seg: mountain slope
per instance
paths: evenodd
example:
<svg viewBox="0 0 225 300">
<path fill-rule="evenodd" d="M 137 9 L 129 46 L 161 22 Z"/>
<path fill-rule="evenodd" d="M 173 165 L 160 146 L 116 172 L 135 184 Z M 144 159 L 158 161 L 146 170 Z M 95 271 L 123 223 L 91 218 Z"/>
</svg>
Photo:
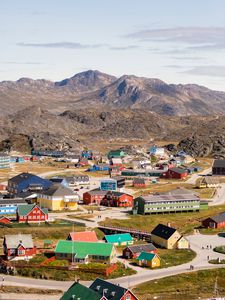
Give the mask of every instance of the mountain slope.
<svg viewBox="0 0 225 300">
<path fill-rule="evenodd" d="M 225 92 L 214 91 L 201 86 L 189 84 L 183 85 L 168 84 L 158 79 L 139 77 L 132 75 L 125 75 L 117 79 L 116 77 L 96 71 L 89 70 L 85 72 L 79 73 L 70 78 L 58 82 L 54 82 L 46 80 L 34 80 L 27 78 L 22 78 L 15 82 L 9 81 L 0 82 L 0 95 L 1 115 L 9 114 L 33 105 L 37 105 L 42 108 L 58 114 L 66 110 L 82 109 L 92 107 L 97 107 L 102 110 L 116 108 L 123 108 L 140 109 L 157 113 L 162 115 L 175 116 L 225 114 Z"/>
</svg>

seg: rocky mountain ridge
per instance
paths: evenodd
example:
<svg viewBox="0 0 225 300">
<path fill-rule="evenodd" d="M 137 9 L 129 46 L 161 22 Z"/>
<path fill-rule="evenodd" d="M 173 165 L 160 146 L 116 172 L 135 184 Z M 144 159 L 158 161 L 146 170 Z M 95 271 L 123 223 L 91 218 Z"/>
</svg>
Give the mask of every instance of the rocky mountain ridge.
<svg viewBox="0 0 225 300">
<path fill-rule="evenodd" d="M 97 71 L 90 70 L 85 72 L 79 73 L 70 78 L 64 79 L 58 82 L 54 82 L 42 79 L 36 80 L 28 78 L 22 78 L 16 81 L 6 81 L 0 82 L 0 99 L 1 109 L 0 114 L 5 115 L 16 112 L 32 105 L 37 105 L 42 108 L 58 114 L 68 110 L 88 108 L 92 107 L 102 109 L 111 108 L 139 109 L 156 113 L 167 116 L 185 116 L 194 115 L 205 116 L 213 114 L 222 115 L 225 111 L 225 92 L 214 91 L 201 86 L 189 84 L 168 84 L 159 79 L 151 78 L 139 77 L 132 75 L 124 75 L 119 78 Z"/>
</svg>

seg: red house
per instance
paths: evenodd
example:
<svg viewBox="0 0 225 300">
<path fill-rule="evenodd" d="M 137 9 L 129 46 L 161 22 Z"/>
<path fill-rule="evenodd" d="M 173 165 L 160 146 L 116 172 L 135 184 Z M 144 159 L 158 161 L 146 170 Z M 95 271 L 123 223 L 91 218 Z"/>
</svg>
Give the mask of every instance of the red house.
<svg viewBox="0 0 225 300">
<path fill-rule="evenodd" d="M 174 167 L 176 168 L 171 168 L 167 170 L 167 172 L 162 175 L 163 178 L 174 179 L 185 179 L 188 175 L 188 171 L 184 169 L 180 168 L 178 168 Z"/>
<path fill-rule="evenodd" d="M 68 235 L 67 240 L 82 242 L 98 242 L 98 239 L 96 234 L 95 231 L 84 231 L 82 232 L 72 232 Z"/>
<path fill-rule="evenodd" d="M 32 236 L 29 234 L 19 234 L 15 235 L 5 235 L 3 243 L 4 254 L 5 254 L 7 259 L 13 259 L 11 258 L 22 259 L 28 259 L 33 257 L 36 253 L 36 248 L 33 243 Z"/>
<path fill-rule="evenodd" d="M 108 191 L 104 198 L 102 200 L 100 204 L 105 206 L 114 207 L 133 207 L 133 196 L 130 195 L 125 193 L 114 191 Z"/>
<path fill-rule="evenodd" d="M 140 188 L 142 188 L 146 186 L 145 179 L 143 178 L 134 178 L 133 181 L 133 187 Z"/>
<path fill-rule="evenodd" d="M 16 215 L 17 215 L 16 220 L 17 218 L 17 222 L 21 223 L 28 222 L 26 223 L 33 222 L 44 222 L 48 221 L 48 210 L 45 208 L 40 208 L 38 205 L 34 204 L 27 204 L 23 205 L 18 205 Z"/>
<path fill-rule="evenodd" d="M 10 224 L 11 222 L 12 221 L 8 218 L 4 216 L 0 217 L 0 224 Z"/>
<path fill-rule="evenodd" d="M 91 204 L 97 204 L 99 205 L 104 197 L 107 193 L 107 191 L 103 191 L 99 189 L 95 189 L 84 193 L 83 196 L 83 200 L 84 204 L 88 205 Z"/>
<path fill-rule="evenodd" d="M 138 257 L 144 250 L 144 252 L 157 254 L 158 253 L 158 249 L 151 243 L 147 244 L 133 245 L 127 247 L 124 249 L 123 250 L 123 257 L 128 259 L 132 259 Z"/>
<path fill-rule="evenodd" d="M 208 228 L 213 228 L 211 229 L 218 228 L 225 228 L 225 213 L 222 213 L 215 216 L 211 217 L 210 217 L 202 221 L 202 226 Z"/>
</svg>

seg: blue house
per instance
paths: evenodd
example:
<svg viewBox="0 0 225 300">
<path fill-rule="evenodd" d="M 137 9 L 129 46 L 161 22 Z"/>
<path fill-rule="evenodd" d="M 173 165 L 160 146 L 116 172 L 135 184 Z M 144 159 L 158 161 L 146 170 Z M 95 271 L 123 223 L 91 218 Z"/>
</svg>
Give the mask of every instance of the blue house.
<svg viewBox="0 0 225 300">
<path fill-rule="evenodd" d="M 11 199 L 0 199 L 0 215 L 3 215 L 16 214 L 17 207 L 22 204 L 27 204 L 27 203 L 24 199 L 18 198 L 19 199 L 13 198 Z"/>
<path fill-rule="evenodd" d="M 13 194 L 15 195 L 23 192 L 32 191 L 34 192 L 47 189 L 53 184 L 50 180 L 44 179 L 36 175 L 29 173 L 22 173 L 8 180 L 8 188 L 9 194 Z"/>
<path fill-rule="evenodd" d="M 115 191 L 117 188 L 117 181 L 113 179 L 103 179 L 102 181 L 101 179 L 100 185 L 100 189 L 104 191 Z"/>
<path fill-rule="evenodd" d="M 87 170 L 92 172 L 95 171 L 109 171 L 110 167 L 109 165 L 105 164 L 97 164 L 99 165 L 94 165 L 90 168 Z"/>
<path fill-rule="evenodd" d="M 46 156 L 58 158 L 62 157 L 66 154 L 62 151 L 54 150 L 32 150 L 31 153 L 32 155 L 37 156 Z"/>
<path fill-rule="evenodd" d="M 84 150 L 84 152 L 83 150 L 81 156 L 88 159 L 92 159 L 93 153 L 92 155 L 92 151 L 88 150 Z"/>
</svg>

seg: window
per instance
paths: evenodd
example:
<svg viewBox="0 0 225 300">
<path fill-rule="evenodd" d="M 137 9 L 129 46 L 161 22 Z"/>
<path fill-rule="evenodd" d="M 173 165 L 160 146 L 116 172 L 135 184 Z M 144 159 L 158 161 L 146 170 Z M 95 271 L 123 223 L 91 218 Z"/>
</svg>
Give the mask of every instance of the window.
<svg viewBox="0 0 225 300">
<path fill-rule="evenodd" d="M 131 300 L 131 295 L 129 294 L 127 294 L 125 299 L 127 300 Z"/>
<path fill-rule="evenodd" d="M 19 251 L 18 249 L 18 255 L 25 255 L 25 250 L 24 249 L 20 249 Z"/>
</svg>

